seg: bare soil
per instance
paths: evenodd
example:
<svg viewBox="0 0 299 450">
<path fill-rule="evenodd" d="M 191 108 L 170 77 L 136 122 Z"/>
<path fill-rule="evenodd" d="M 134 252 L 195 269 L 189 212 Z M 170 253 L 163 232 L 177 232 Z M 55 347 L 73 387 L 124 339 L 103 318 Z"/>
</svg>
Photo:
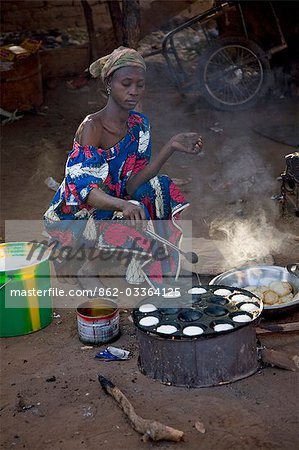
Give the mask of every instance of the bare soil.
<svg viewBox="0 0 299 450">
<path fill-rule="evenodd" d="M 1 348 L 2 387 L 0 408 L 2 421 L 2 448 L 59 450 L 130 449 L 230 449 L 298 449 L 298 373 L 270 367 L 264 368 L 251 377 L 226 385 L 201 389 L 191 389 L 164 385 L 141 374 L 138 368 L 138 347 L 129 311 L 121 311 L 121 336 L 115 345 L 130 350 L 133 355 L 129 361 L 117 362 L 103 362 L 94 359 L 94 355 L 102 348 L 84 349 L 78 338 L 75 309 L 54 309 L 59 316 L 47 328 L 29 335 L 2 339 Z M 192 179 L 181 187 L 192 204 L 183 217 L 193 221 L 193 236 L 208 238 L 211 222 L 220 219 L 258 221 L 261 215 L 265 216 L 265 240 L 274 235 L 284 236 L 283 245 L 271 253 L 277 266 L 298 260 L 298 220 L 291 209 L 283 221 L 279 215 L 279 204 L 270 199 L 272 195 L 279 194 L 279 183 L 275 179 L 284 169 L 284 156 L 296 149 L 263 137 L 252 130 L 260 124 L 292 124 L 299 118 L 295 99 L 271 94 L 254 109 L 236 113 L 220 112 L 211 108 L 201 100 L 190 95 L 183 99 L 178 95 L 170 82 L 167 74 L 159 64 L 150 64 L 147 94 L 142 108 L 152 122 L 153 146 L 155 152 L 173 135 L 181 131 L 201 131 L 204 141 L 204 157 L 175 155 L 166 164 L 163 171 L 180 180 Z M 71 148 L 74 132 L 85 115 L 105 105 L 95 82 L 89 82 L 89 90 L 72 91 L 67 89 L 65 80 L 55 80 L 44 92 L 45 98 L 39 114 L 27 113 L 22 120 L 3 126 L 2 165 L 3 204 L 6 220 L 40 220 L 53 194 L 43 182 L 49 176 L 61 181 L 67 152 Z M 104 394 L 97 380 L 98 373 L 108 377 L 129 397 L 139 414 L 146 418 L 154 419 L 184 431 L 186 440 L 180 443 L 143 443 L 112 399 Z M 270 334 L 261 338 L 264 344 L 292 355 L 298 354 L 298 333 Z M 203 435 L 194 427 L 197 421 L 203 422 L 206 431 Z M 274 320 L 287 322 L 298 319 L 298 314 Z M 210 129 L 215 127 L 224 130 L 217 132 Z M 4 239 L 4 228 L 0 234 Z"/>
</svg>

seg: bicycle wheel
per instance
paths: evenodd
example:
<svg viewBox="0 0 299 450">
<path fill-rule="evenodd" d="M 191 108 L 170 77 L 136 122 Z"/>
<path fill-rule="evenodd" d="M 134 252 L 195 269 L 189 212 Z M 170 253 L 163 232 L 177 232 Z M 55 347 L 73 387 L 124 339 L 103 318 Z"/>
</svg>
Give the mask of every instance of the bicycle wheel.
<svg viewBox="0 0 299 450">
<path fill-rule="evenodd" d="M 240 38 L 226 38 L 218 41 L 217 44 L 209 48 L 200 56 L 200 60 L 196 70 L 196 74 L 201 93 L 210 104 L 219 109 L 229 111 L 245 109 L 254 105 L 261 96 L 264 95 L 269 87 L 271 76 L 269 61 L 262 49 L 254 43 L 246 39 Z"/>
</svg>

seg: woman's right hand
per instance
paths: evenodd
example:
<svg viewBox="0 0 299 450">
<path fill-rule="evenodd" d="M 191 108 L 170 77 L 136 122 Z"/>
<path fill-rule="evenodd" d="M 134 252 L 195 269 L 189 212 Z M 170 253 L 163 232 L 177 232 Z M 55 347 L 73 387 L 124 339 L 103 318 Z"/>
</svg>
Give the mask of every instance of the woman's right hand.
<svg viewBox="0 0 299 450">
<path fill-rule="evenodd" d="M 171 138 L 170 143 L 171 148 L 175 151 L 179 151 L 185 153 L 194 154 L 198 154 L 202 149 L 203 143 L 202 138 L 199 133 L 189 132 L 185 132 L 187 133 L 180 133 Z"/>
<path fill-rule="evenodd" d="M 134 225 L 139 221 L 144 221 L 146 220 L 146 216 L 144 211 L 142 207 L 133 203 L 125 200 L 122 208 L 123 218 L 131 221 L 132 225 Z"/>
</svg>

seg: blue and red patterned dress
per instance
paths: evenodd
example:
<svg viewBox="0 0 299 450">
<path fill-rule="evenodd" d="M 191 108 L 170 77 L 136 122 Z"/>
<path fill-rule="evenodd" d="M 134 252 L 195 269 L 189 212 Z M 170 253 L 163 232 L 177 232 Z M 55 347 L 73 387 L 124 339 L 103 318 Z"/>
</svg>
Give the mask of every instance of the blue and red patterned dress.
<svg viewBox="0 0 299 450">
<path fill-rule="evenodd" d="M 178 246 L 182 236 L 182 231 L 178 224 L 179 214 L 188 204 L 180 191 L 170 178 L 165 175 L 160 175 L 153 178 L 139 187 L 131 197 L 126 191 L 126 184 L 130 176 L 138 173 L 149 163 L 151 155 L 151 141 L 150 126 L 147 118 L 142 114 L 131 110 L 127 123 L 127 135 L 114 146 L 106 150 L 87 145 L 81 146 L 75 140 L 66 164 L 65 177 L 56 193 L 45 215 L 45 226 L 52 239 L 58 241 L 61 246 L 78 246 L 80 242 L 86 243 L 87 236 L 86 229 L 96 227 L 96 235 L 92 236 L 93 244 L 96 248 L 129 249 L 133 247 L 135 252 L 151 253 L 147 262 L 142 267 L 145 277 L 152 286 L 163 282 L 163 272 L 169 272 L 177 276 L 179 271 L 180 255 L 175 251 L 168 251 L 169 257 L 163 260 L 153 260 L 152 255 L 153 247 L 151 238 L 139 239 L 146 237 L 143 233 L 129 226 L 125 222 L 109 220 L 115 218 L 115 213 L 111 211 L 96 209 L 86 203 L 88 195 L 92 189 L 99 188 L 109 195 L 127 200 L 134 200 L 139 202 L 145 211 L 147 218 L 153 220 L 152 224 L 156 233 Z M 94 225 L 90 227 L 91 217 Z"/>
</svg>

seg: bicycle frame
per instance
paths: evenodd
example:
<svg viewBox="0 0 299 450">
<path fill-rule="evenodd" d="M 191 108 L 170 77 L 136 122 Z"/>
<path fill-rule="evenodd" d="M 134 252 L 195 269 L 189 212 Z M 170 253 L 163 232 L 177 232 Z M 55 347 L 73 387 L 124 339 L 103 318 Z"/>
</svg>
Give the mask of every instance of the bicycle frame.
<svg viewBox="0 0 299 450">
<path fill-rule="evenodd" d="M 164 57 L 175 84 L 179 91 L 180 91 L 192 84 L 192 77 L 188 74 L 184 68 L 177 51 L 174 40 L 175 35 L 185 29 L 198 23 L 199 22 L 208 45 L 211 45 L 212 40 L 209 36 L 204 26 L 208 21 L 212 19 L 214 20 L 221 16 L 232 8 L 238 8 L 239 13 L 244 35 L 247 40 L 248 38 L 248 32 L 241 4 L 240 2 L 232 1 L 221 3 L 221 4 L 193 17 L 181 25 L 169 32 L 163 39 L 161 49 L 143 55 L 145 58 L 148 57 L 160 54 Z M 273 54 L 287 48 L 287 44 L 281 28 L 280 23 L 271 0 L 269 2 L 268 2 L 271 8 L 280 39 L 280 44 L 265 51 L 265 55 L 270 59 Z M 171 58 L 171 55 L 174 59 L 174 62 Z"/>
</svg>

